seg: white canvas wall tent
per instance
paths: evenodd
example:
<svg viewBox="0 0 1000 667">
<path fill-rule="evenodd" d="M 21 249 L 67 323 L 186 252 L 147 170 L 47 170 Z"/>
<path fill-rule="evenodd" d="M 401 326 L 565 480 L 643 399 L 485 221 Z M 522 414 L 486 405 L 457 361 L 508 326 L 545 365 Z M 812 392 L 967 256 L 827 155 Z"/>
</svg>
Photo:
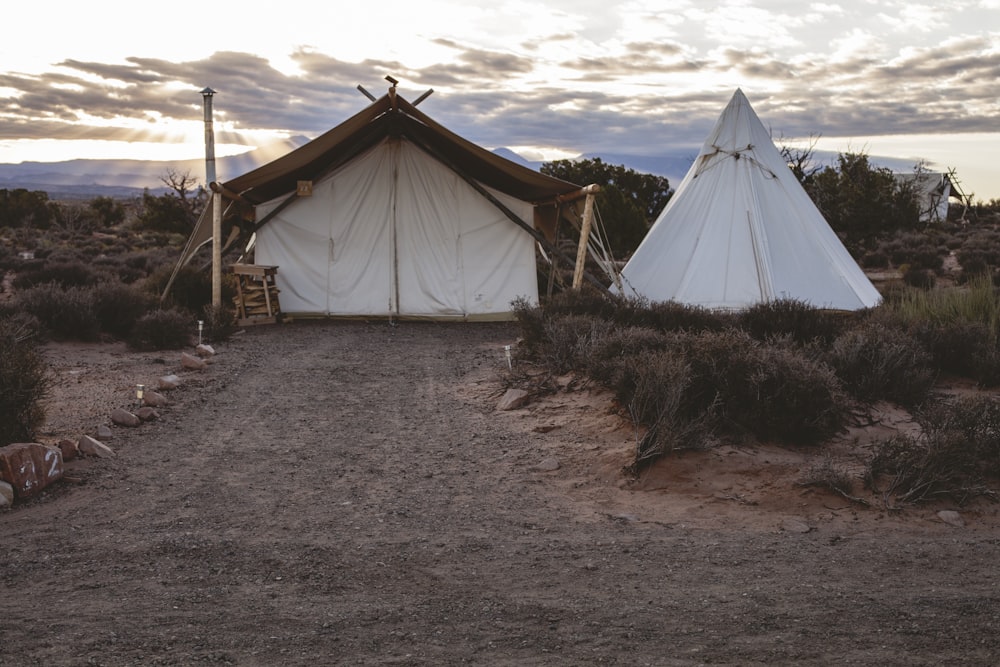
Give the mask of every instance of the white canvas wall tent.
<svg viewBox="0 0 1000 667">
<path fill-rule="evenodd" d="M 652 301 L 673 301 L 715 309 L 741 309 L 778 299 L 795 299 L 819 308 L 854 311 L 879 304 L 880 294 L 864 274 L 794 176 L 741 90 L 737 90 L 721 115 L 687 175 L 622 271 L 623 294 L 644 296 Z"/>
<path fill-rule="evenodd" d="M 510 317 L 512 301 L 520 297 L 537 302 L 535 243 L 544 243 L 560 214 L 581 190 L 580 186 L 547 176 L 500 157 L 446 130 L 396 93 L 395 88 L 340 125 L 285 156 L 213 188 L 223 193 L 227 217 L 239 213 L 253 220 L 256 235 L 254 264 L 276 266 L 282 312 L 290 315 L 399 317 L 446 319 L 504 319 Z M 211 236 L 213 210 L 205 211 L 177 267 L 182 266 Z"/>
</svg>

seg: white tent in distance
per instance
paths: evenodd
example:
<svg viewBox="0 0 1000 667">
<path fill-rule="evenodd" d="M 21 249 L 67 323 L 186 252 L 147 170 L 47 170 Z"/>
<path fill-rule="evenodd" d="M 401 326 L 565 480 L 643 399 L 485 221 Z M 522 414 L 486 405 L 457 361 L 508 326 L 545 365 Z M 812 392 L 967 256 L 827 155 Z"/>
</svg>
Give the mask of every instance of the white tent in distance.
<svg viewBox="0 0 1000 667">
<path fill-rule="evenodd" d="M 743 309 L 759 303 L 785 299 L 801 301 L 813 307 L 840 310 L 857 310 L 877 305 L 882 298 L 799 183 L 741 90 L 736 91 L 704 144 L 696 160 L 622 272 L 622 292 L 627 296 L 641 296 L 655 302 L 670 301 L 714 309 Z"/>
</svg>

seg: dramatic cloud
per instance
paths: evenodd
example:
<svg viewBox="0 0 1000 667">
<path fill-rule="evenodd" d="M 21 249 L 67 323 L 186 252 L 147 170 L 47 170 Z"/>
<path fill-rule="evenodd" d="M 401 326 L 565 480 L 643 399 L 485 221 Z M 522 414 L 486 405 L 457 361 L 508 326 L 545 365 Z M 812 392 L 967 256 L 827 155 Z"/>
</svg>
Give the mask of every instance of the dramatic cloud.
<svg viewBox="0 0 1000 667">
<path fill-rule="evenodd" d="M 678 146 L 698 145 L 735 88 L 741 87 L 766 123 L 785 137 L 994 132 L 1000 127 L 995 82 L 1000 79 L 1000 39 L 997 0 L 952 0 L 942 3 L 859 0 L 805 4 L 791 0 L 724 0 L 711 8 L 693 0 L 679 0 L 667 8 L 650 0 L 609 3 L 603 0 L 496 0 L 490 3 L 428 0 L 430 9 L 392 0 L 339 12 L 317 5 L 296 19 L 297 31 L 256 18 L 180 54 L 179 47 L 164 47 L 153 34 L 146 52 L 131 38 L 120 57 L 92 57 L 116 46 L 111 41 L 98 52 L 82 42 L 59 54 L 72 32 L 53 43 L 49 65 L 0 70 L 0 143 L 26 139 L 146 139 L 169 136 L 173 125 L 186 123 L 190 135 L 201 118 L 201 88 L 214 87 L 218 133 L 228 143 L 254 143 L 253 132 L 317 136 L 367 105 L 357 86 L 382 96 L 388 74 L 400 80 L 400 93 L 410 100 L 432 88 L 435 92 L 421 107 L 446 126 L 486 147 L 508 146 L 545 147 L 566 151 L 653 154 Z M 18 52 L 14 41 L 2 52 L 7 61 Z M 448 15 L 449 21 L 430 20 L 431 10 Z"/>
</svg>

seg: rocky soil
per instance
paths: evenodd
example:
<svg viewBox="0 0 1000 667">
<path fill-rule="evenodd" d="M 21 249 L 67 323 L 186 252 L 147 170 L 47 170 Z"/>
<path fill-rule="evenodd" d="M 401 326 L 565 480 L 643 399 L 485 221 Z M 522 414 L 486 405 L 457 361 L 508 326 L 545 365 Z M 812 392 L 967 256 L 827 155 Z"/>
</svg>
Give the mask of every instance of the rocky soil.
<svg viewBox="0 0 1000 667">
<path fill-rule="evenodd" d="M 131 405 L 134 386 L 174 372 L 183 380 L 158 420 L 133 429 L 114 427 L 108 443 L 118 456 L 69 462 L 66 481 L 0 515 L 0 665 L 315 665 L 319 664 L 682 665 L 885 665 L 996 664 L 1000 659 L 1000 597 L 995 570 L 1000 552 L 1000 519 L 994 504 L 940 505 L 888 512 L 798 484 L 810 462 L 803 453 L 772 447 L 732 447 L 671 458 L 637 481 L 622 476 L 636 434 L 605 394 L 563 377 L 560 390 L 512 411 L 496 411 L 508 374 L 502 347 L 517 341 L 513 324 L 303 322 L 251 328 L 223 345 L 206 371 L 181 370 L 176 353 L 138 354 L 113 345 L 50 345 L 46 351 L 56 379 L 44 441 L 92 433 L 114 408 Z M 848 434 L 829 451 L 843 466 L 858 465 L 869 430 Z M 906 427 L 904 418 L 887 410 L 875 430 Z M 961 526 L 942 521 L 940 510 L 957 510 Z"/>
</svg>

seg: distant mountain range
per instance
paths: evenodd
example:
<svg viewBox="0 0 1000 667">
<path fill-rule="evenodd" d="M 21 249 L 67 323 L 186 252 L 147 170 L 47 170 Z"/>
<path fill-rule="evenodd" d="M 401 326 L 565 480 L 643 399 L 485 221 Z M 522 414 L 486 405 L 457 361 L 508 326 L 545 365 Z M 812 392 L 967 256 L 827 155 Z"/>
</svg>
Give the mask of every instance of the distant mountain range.
<svg viewBox="0 0 1000 667">
<path fill-rule="evenodd" d="M 154 194 L 161 194 L 169 190 L 161 179 L 171 170 L 179 174 L 190 173 L 199 182 L 203 182 L 205 170 L 204 159 L 168 161 L 78 159 L 53 163 L 27 162 L 16 164 L 0 164 L 0 189 L 23 189 L 46 192 L 52 200 L 87 200 L 99 196 L 126 198 L 140 196 L 145 189 Z M 580 158 L 591 159 L 599 157 L 605 163 L 624 166 L 637 172 L 666 177 L 673 188 L 678 186 L 697 155 L 697 148 L 656 156 L 643 156 L 623 154 L 583 154 Z M 294 137 L 287 140 L 236 156 L 216 158 L 216 171 L 224 181 L 248 172 L 307 142 L 306 137 Z M 494 152 L 502 157 L 536 170 L 544 163 L 529 160 L 507 148 L 498 148 Z M 901 172 L 910 172 L 914 166 L 903 161 L 870 156 L 872 163 Z M 825 165 L 834 162 L 838 155 L 816 153 L 815 158 Z"/>
</svg>

